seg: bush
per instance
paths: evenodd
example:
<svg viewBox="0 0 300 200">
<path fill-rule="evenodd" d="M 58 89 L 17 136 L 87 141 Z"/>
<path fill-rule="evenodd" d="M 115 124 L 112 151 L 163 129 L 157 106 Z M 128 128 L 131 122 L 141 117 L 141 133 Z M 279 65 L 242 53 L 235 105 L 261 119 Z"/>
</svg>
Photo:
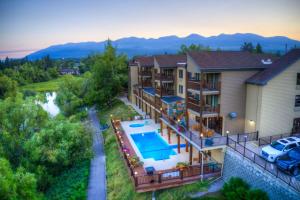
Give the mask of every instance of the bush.
<svg viewBox="0 0 300 200">
<path fill-rule="evenodd" d="M 250 188 L 248 184 L 240 178 L 234 177 L 230 179 L 229 182 L 225 183 L 223 187 L 222 192 L 224 196 L 227 200 L 267 200 L 268 198 L 267 194 L 263 191 L 259 189 L 254 189 L 250 190 Z"/>
<path fill-rule="evenodd" d="M 53 200 L 78 199 L 76 200 L 82 199 L 82 200 L 87 198 L 87 193 L 86 189 L 88 184 L 90 161 L 84 161 L 80 163 L 62 173 L 61 175 L 54 179 L 54 181 L 50 188 L 47 190 L 46 195 L 46 199 Z"/>
</svg>

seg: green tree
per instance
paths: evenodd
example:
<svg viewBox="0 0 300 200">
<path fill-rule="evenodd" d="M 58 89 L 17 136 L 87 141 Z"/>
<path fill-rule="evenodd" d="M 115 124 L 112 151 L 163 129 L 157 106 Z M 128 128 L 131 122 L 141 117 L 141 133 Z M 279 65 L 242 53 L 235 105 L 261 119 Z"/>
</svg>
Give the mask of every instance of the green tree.
<svg viewBox="0 0 300 200">
<path fill-rule="evenodd" d="M 261 54 L 262 53 L 263 53 L 262 47 L 258 42 L 255 48 L 255 53 Z"/>
<path fill-rule="evenodd" d="M 240 50 L 241 48 L 241 51 L 247 51 L 252 53 L 254 50 L 253 44 L 251 42 L 247 43 L 249 42 L 243 42 L 245 43 L 241 46 Z"/>
<path fill-rule="evenodd" d="M 252 189 L 248 191 L 246 195 L 246 200 L 267 200 L 269 199 L 267 193 L 259 189 Z"/>
<path fill-rule="evenodd" d="M 3 159 L 5 158 L 0 158 L 0 193 L 1 199 L 8 200 L 15 200 L 19 199 L 28 200 L 33 200 L 40 199 L 40 194 L 37 192 L 36 181 L 34 174 L 25 171 L 25 169 L 21 167 L 17 169 L 16 173 L 14 173 L 8 161 L 9 160 Z"/>
<path fill-rule="evenodd" d="M 240 178 L 236 178 L 234 177 L 230 179 L 229 182 L 225 183 L 222 189 L 222 192 L 226 199 L 229 200 L 244 200 L 245 198 L 245 196 L 249 188 L 249 185 Z"/>
<path fill-rule="evenodd" d="M 189 46 L 188 46 L 184 44 L 182 46 L 181 44 L 180 51 L 179 49 L 178 54 L 185 54 L 190 51 L 194 51 L 198 52 L 203 51 L 209 51 L 211 50 L 209 46 L 205 47 L 199 44 L 199 45 L 192 44 Z"/>
<path fill-rule="evenodd" d="M 17 83 L 15 81 L 4 75 L 1 75 L 0 73 L 0 99 L 3 99 L 7 97 L 15 97 L 17 92 Z"/>
<path fill-rule="evenodd" d="M 111 106 L 113 100 L 119 93 L 126 84 L 128 77 L 127 66 L 126 62 L 127 58 L 123 55 L 117 55 L 116 50 L 112 45 L 110 41 L 108 41 L 103 54 L 97 55 L 93 57 L 92 74 L 90 85 L 91 90 L 90 91 L 89 98 L 91 102 L 94 102 L 99 105 L 106 105 Z"/>
</svg>

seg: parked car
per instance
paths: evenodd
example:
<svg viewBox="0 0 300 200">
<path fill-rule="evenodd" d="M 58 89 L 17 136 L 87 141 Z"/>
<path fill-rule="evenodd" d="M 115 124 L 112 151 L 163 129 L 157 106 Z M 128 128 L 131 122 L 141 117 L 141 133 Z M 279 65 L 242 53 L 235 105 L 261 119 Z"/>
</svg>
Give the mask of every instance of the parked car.
<svg viewBox="0 0 300 200">
<path fill-rule="evenodd" d="M 297 175 L 300 173 L 300 146 L 297 147 L 291 150 L 286 154 L 285 155 L 279 156 L 276 162 L 277 167 L 282 170 L 287 171 L 296 176 Z"/>
<path fill-rule="evenodd" d="M 278 157 L 283 155 L 287 153 L 292 149 L 298 146 L 300 146 L 300 138 L 294 137 L 288 137 L 286 138 L 280 139 L 271 143 L 271 144 L 266 146 L 262 148 L 261 152 L 261 156 L 265 159 L 271 162 L 275 162 Z"/>
</svg>

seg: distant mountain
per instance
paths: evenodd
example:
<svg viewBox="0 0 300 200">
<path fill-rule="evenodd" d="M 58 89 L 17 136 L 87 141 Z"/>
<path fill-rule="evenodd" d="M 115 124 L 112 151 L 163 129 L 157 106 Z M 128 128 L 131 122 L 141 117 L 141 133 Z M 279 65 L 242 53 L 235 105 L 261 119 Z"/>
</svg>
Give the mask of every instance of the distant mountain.
<svg viewBox="0 0 300 200">
<path fill-rule="evenodd" d="M 213 49 L 219 48 L 223 50 L 239 50 L 241 45 L 245 42 L 252 42 L 254 46 L 259 42 L 262 46 L 264 51 L 269 52 L 275 52 L 280 51 L 281 53 L 285 52 L 286 44 L 289 49 L 295 46 L 300 47 L 300 41 L 294 40 L 284 36 L 264 37 L 256 34 L 248 33 L 244 34 L 240 33 L 234 34 L 222 34 L 215 36 L 206 37 L 196 34 L 191 34 L 186 37 L 179 37 L 174 35 L 161 37 L 156 39 L 152 38 L 148 39 L 144 38 L 132 37 L 123 38 L 113 41 L 112 44 L 117 47 L 118 53 L 124 53 L 131 57 L 137 55 L 149 55 L 165 53 L 176 53 L 182 44 L 190 45 L 191 44 L 200 44 L 205 46 L 209 46 Z M 70 43 L 59 45 L 54 45 L 44 49 L 35 52 L 28 55 L 28 58 L 32 60 L 41 58 L 49 54 L 53 58 L 82 58 L 95 53 L 103 52 L 106 41 L 102 41 L 100 42 L 90 42 Z"/>
</svg>

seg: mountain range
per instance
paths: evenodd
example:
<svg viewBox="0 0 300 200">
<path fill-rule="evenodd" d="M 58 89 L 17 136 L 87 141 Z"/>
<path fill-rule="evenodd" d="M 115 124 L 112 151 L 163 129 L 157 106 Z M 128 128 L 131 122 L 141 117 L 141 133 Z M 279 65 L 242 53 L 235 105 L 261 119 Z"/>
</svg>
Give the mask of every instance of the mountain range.
<svg viewBox="0 0 300 200">
<path fill-rule="evenodd" d="M 294 40 L 284 36 L 280 36 L 266 37 L 251 33 L 237 33 L 235 34 L 222 34 L 215 36 L 206 37 L 196 34 L 191 34 L 185 37 L 179 37 L 174 35 L 157 38 L 148 38 L 150 39 L 135 37 L 127 37 L 112 41 L 112 44 L 117 47 L 118 53 L 123 53 L 130 57 L 137 55 L 150 55 L 166 53 L 170 54 L 178 52 L 182 44 L 188 45 L 193 44 L 200 44 L 204 46 L 208 46 L 213 49 L 232 50 L 239 50 L 241 46 L 244 42 L 252 42 L 254 46 L 259 42 L 265 52 L 275 53 L 278 52 L 283 53 L 287 50 L 296 46 L 300 48 L 300 41 Z M 38 59 L 49 54 L 51 58 L 82 58 L 92 54 L 103 52 L 106 42 L 105 40 L 100 42 L 88 42 L 70 43 L 55 45 L 49 47 L 35 52 L 28 55 L 28 59 L 33 60 Z"/>
</svg>

